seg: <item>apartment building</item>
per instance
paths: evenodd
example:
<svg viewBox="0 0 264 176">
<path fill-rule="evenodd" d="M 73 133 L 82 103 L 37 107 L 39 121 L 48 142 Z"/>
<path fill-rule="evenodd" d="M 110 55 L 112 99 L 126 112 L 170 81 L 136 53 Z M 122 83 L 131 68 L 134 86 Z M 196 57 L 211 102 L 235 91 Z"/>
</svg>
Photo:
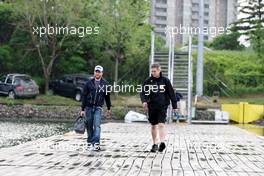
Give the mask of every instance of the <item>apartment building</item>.
<svg viewBox="0 0 264 176">
<path fill-rule="evenodd" d="M 199 0 L 152 0 L 152 6 L 150 22 L 154 27 L 154 31 L 158 34 L 165 38 L 167 37 L 165 33 L 166 27 L 177 27 L 178 29 L 181 27 L 198 27 L 199 23 Z M 209 28 L 213 27 L 220 28 L 226 27 L 237 19 L 237 0 L 204 0 L 204 27 Z M 188 39 L 188 34 L 179 34 L 175 36 L 176 43 L 181 44 L 186 44 Z M 211 40 L 216 36 L 213 34 L 205 35 L 205 40 Z M 215 34 L 218 35 L 218 33 Z"/>
</svg>

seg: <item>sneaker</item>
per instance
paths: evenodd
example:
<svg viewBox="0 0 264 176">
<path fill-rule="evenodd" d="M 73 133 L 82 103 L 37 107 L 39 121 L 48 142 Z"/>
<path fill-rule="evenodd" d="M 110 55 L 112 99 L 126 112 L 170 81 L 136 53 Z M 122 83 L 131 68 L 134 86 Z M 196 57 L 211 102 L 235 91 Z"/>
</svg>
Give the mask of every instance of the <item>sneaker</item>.
<svg viewBox="0 0 264 176">
<path fill-rule="evenodd" d="M 164 152 L 163 151 L 166 147 L 165 143 L 163 142 L 161 142 L 159 146 L 159 147 L 158 151 L 160 152 Z"/>
<path fill-rule="evenodd" d="M 100 151 L 101 150 L 100 146 L 101 145 L 97 143 L 95 144 L 94 145 L 93 150 L 96 151 Z"/>
<path fill-rule="evenodd" d="M 149 151 L 153 152 L 156 152 L 158 149 L 158 145 L 157 144 L 153 144 L 152 147 L 153 148 Z"/>
<path fill-rule="evenodd" d="M 87 145 L 87 150 L 89 151 L 93 150 L 93 144 L 89 143 Z"/>
</svg>

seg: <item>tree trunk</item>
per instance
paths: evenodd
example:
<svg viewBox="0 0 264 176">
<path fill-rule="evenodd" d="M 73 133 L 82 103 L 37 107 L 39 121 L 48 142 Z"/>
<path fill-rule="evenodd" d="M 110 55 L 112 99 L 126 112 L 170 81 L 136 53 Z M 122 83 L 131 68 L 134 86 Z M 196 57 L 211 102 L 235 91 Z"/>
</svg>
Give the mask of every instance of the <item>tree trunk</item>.
<svg viewBox="0 0 264 176">
<path fill-rule="evenodd" d="M 118 67 L 119 61 L 118 57 L 116 57 L 115 62 L 115 78 L 114 81 L 116 85 L 118 81 Z M 118 95 L 118 92 L 115 92 L 115 95 Z"/>
<path fill-rule="evenodd" d="M 115 60 L 115 78 L 114 80 L 117 84 L 118 78 L 118 68 L 119 60 L 117 57 Z"/>
<path fill-rule="evenodd" d="M 45 94 L 47 94 L 49 89 L 49 84 L 50 76 L 48 75 L 44 75 L 45 83 L 44 95 Z"/>
</svg>

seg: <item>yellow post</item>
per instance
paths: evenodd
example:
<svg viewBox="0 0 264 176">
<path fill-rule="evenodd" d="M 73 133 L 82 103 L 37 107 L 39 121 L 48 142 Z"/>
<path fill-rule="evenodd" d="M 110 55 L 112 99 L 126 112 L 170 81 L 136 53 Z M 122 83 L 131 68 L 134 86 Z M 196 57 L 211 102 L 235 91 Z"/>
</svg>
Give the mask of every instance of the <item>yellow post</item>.
<svg viewBox="0 0 264 176">
<path fill-rule="evenodd" d="M 238 123 L 244 123 L 244 102 L 240 102 L 239 105 L 239 112 Z"/>
</svg>

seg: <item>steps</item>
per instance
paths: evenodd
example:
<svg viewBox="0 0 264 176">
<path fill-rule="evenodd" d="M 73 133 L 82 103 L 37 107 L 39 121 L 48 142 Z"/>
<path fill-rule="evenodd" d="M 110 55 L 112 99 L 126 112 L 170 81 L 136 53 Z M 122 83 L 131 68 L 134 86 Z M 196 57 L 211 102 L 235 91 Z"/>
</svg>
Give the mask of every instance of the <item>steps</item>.
<svg viewBox="0 0 264 176">
<path fill-rule="evenodd" d="M 184 98 L 187 102 L 188 92 L 188 53 L 183 52 L 181 53 L 175 53 L 174 59 L 174 63 L 173 80 L 173 86 L 177 91 L 183 95 L 183 100 Z M 154 63 L 159 63 L 161 67 L 163 75 L 163 76 L 168 77 L 168 61 L 169 55 L 168 57 L 168 52 L 156 52 L 154 55 Z"/>
</svg>

